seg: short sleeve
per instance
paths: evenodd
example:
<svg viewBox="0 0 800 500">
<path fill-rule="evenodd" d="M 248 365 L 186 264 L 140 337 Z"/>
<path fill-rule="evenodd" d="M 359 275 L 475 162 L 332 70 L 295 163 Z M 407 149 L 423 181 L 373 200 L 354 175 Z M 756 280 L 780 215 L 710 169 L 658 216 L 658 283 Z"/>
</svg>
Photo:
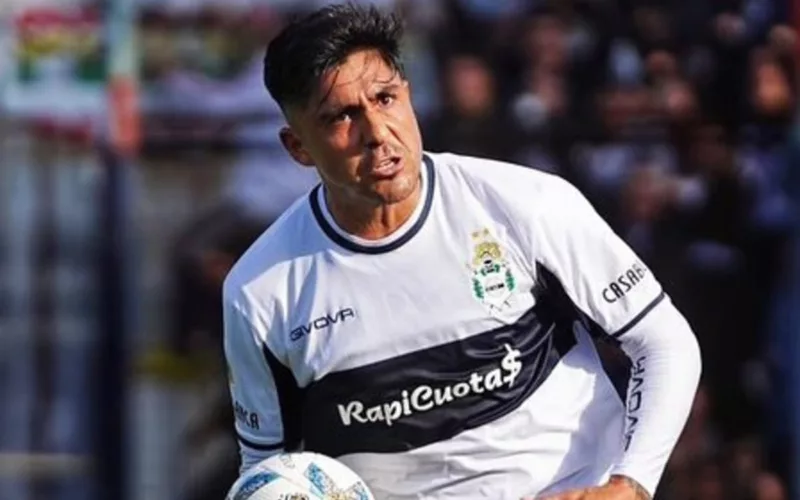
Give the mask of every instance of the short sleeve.
<svg viewBox="0 0 800 500">
<path fill-rule="evenodd" d="M 258 333 L 254 320 L 241 304 L 224 300 L 224 349 L 228 370 L 229 384 L 235 416 L 235 429 L 239 440 L 242 457 L 242 469 L 245 470 L 259 461 L 275 453 L 292 448 L 296 445 L 294 426 L 295 419 L 291 416 L 297 405 L 297 389 L 291 372 L 277 360 Z"/>
<path fill-rule="evenodd" d="M 553 274 L 575 305 L 607 334 L 620 338 L 653 308 L 665 298 L 661 285 L 647 266 L 623 240 L 615 233 L 577 189 L 561 178 L 549 176 L 541 190 L 540 214 L 534 227 L 537 263 Z"/>
</svg>

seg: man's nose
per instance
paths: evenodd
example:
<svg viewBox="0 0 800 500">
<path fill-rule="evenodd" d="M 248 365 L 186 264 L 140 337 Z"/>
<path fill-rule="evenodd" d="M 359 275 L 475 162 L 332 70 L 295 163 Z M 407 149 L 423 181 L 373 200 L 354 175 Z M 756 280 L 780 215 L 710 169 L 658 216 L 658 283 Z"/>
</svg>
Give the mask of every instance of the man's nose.
<svg viewBox="0 0 800 500">
<path fill-rule="evenodd" d="M 389 131 L 385 120 L 380 114 L 373 111 L 364 113 L 363 118 L 362 131 L 364 144 L 368 149 L 373 149 L 384 144 L 389 135 Z"/>
</svg>

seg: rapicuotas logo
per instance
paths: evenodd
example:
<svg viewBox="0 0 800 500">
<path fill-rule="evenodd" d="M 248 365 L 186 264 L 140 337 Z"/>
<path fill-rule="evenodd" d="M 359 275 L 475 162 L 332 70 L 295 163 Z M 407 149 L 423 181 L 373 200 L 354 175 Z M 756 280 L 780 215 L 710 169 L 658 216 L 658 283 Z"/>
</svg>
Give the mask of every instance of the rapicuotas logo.
<svg viewBox="0 0 800 500">
<path fill-rule="evenodd" d="M 436 387 L 425 384 L 401 391 L 400 398 L 369 407 L 359 400 L 353 400 L 347 403 L 336 405 L 343 425 L 348 426 L 357 424 L 378 423 L 388 426 L 405 417 L 435 409 L 471 395 L 493 392 L 501 388 L 513 386 L 522 369 L 521 352 L 505 343 L 506 353 L 495 368 L 484 372 L 473 372 L 464 380 L 448 385 Z"/>
</svg>

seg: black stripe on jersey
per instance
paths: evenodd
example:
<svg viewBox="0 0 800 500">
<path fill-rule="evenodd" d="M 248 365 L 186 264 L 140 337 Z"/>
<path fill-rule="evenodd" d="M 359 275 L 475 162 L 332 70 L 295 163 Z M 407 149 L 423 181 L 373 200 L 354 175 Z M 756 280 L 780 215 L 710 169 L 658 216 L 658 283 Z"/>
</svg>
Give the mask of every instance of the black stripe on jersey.
<svg viewBox="0 0 800 500">
<path fill-rule="evenodd" d="M 626 399 L 627 389 L 630 370 L 630 360 L 620 349 L 620 342 L 614 338 L 594 320 L 580 309 L 569 297 L 557 276 L 541 263 L 537 263 L 538 285 L 544 294 L 559 296 L 565 298 L 560 302 L 567 311 L 571 310 L 582 326 L 590 335 L 593 339 L 604 371 L 611 382 L 622 402 Z"/>
<path fill-rule="evenodd" d="M 608 332 L 570 300 L 562 285 L 555 274 L 539 263 L 537 267 L 537 273 L 539 277 L 539 283 L 548 293 L 566 297 L 587 332 L 594 338 L 603 369 L 614 387 L 622 402 L 626 402 L 628 385 L 630 379 L 631 361 L 623 351 L 619 348 L 621 343 L 619 338 L 629 331 L 666 297 L 664 290 L 636 316 L 625 325 L 614 333 Z M 612 346 L 609 351 L 606 345 Z"/>
<path fill-rule="evenodd" d="M 294 450 L 299 449 L 301 442 L 301 414 L 303 405 L 304 391 L 300 389 L 291 371 L 278 360 L 265 344 L 263 350 L 264 356 L 273 376 L 280 408 L 283 432 L 283 441 L 279 444 L 287 450 Z"/>
<path fill-rule="evenodd" d="M 421 214 L 418 219 L 404 235 L 388 244 L 380 246 L 364 246 L 342 237 L 330 224 L 324 216 L 319 205 L 319 191 L 321 185 L 316 186 L 309 195 L 309 201 L 313 215 L 326 236 L 338 245 L 353 252 L 371 254 L 379 254 L 392 251 L 402 246 L 413 238 L 423 226 L 430 212 L 435 192 L 435 174 L 432 160 L 425 154 L 423 157 L 424 167 L 427 171 L 427 189 Z"/>
<path fill-rule="evenodd" d="M 240 443 L 245 446 L 255 450 L 262 451 L 270 451 L 283 450 L 285 447 L 285 443 L 281 442 L 272 444 L 259 444 L 245 438 L 241 434 L 237 432 L 237 437 Z"/>
<path fill-rule="evenodd" d="M 663 289 L 660 294 L 652 301 L 636 316 L 616 332 L 612 334 L 612 337 L 619 338 L 636 326 L 647 314 L 666 298 L 666 294 Z"/>
<path fill-rule="evenodd" d="M 537 304 L 514 323 L 460 340 L 344 371 L 331 373 L 307 387 L 303 424 L 304 449 L 335 457 L 356 452 L 390 453 L 407 451 L 450 438 L 464 431 L 479 427 L 508 415 L 525 402 L 549 376 L 559 360 L 577 343 L 573 329 L 578 318 L 566 295 L 547 292 L 537 298 Z"/>
</svg>

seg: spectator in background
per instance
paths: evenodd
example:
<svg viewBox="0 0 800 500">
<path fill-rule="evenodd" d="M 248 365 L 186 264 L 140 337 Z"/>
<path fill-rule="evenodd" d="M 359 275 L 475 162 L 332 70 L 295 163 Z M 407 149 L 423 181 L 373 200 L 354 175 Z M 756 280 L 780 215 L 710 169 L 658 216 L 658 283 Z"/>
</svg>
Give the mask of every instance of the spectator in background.
<svg viewBox="0 0 800 500">
<path fill-rule="evenodd" d="M 748 254 L 748 218 L 752 205 L 752 197 L 745 184 L 733 141 L 733 135 L 717 123 L 705 122 L 695 127 L 690 140 L 687 158 L 689 173 L 701 182 L 701 202 L 689 210 L 684 210 L 676 222 L 677 228 L 675 235 L 680 234 L 686 246 L 685 255 L 689 278 L 685 300 L 701 343 L 710 351 L 706 357 L 706 377 L 715 397 L 716 414 L 725 418 L 724 433 L 733 438 L 753 423 L 752 405 L 748 404 L 741 385 L 730 381 L 742 381 L 744 363 L 755 350 L 757 326 L 754 322 L 755 313 L 750 305 L 761 291 L 751 288 L 748 281 L 750 258 Z"/>
<path fill-rule="evenodd" d="M 526 21 L 520 49 L 522 56 L 522 85 L 511 103 L 511 114 L 514 124 L 524 135 L 526 142 L 517 161 L 535 168 L 561 174 L 567 174 L 564 158 L 570 131 L 570 121 L 572 108 L 570 88 L 567 84 L 567 71 L 570 65 L 566 27 L 562 21 L 554 15 L 535 16 Z"/>
<path fill-rule="evenodd" d="M 470 54 L 459 54 L 451 57 L 445 67 L 444 82 L 447 101 L 444 110 L 426 126 L 426 140 L 430 151 L 450 151 L 466 155 L 496 158 L 500 160 L 513 161 L 520 147 L 519 138 L 502 113 L 502 107 L 498 105 L 494 77 L 488 64 L 478 56 Z"/>
<path fill-rule="evenodd" d="M 284 122 L 277 104 L 263 92 L 263 47 L 282 22 L 280 14 L 269 9 L 252 12 L 232 13 L 223 9 L 206 9 L 199 15 L 180 19 L 186 26 L 203 30 L 206 51 L 187 58 L 172 57 L 163 45 L 150 71 L 147 111 L 146 140 L 151 148 L 167 147 L 172 150 L 204 148 L 227 152 L 228 159 L 220 197 L 199 211 L 184 226 L 171 247 L 168 279 L 170 286 L 170 320 L 167 342 L 146 354 L 140 362 L 141 369 L 149 375 L 168 380 L 197 380 L 218 371 L 213 383 L 205 383 L 201 395 L 204 411 L 192 415 L 183 442 L 193 472 L 180 490 L 183 500 L 217 500 L 223 497 L 238 474 L 236 443 L 231 434 L 233 416 L 227 382 L 223 374 L 221 290 L 223 280 L 234 263 L 286 208 L 319 181 L 315 169 L 302 169 L 291 159 L 279 142 L 278 133 Z M 225 51 L 225 43 L 235 43 Z"/>
<path fill-rule="evenodd" d="M 773 474 L 765 472 L 759 475 L 756 481 L 755 493 L 753 495 L 753 500 L 787 500 L 786 490 L 779 478 Z"/>
<path fill-rule="evenodd" d="M 233 263 L 285 208 L 319 181 L 315 171 L 298 167 L 285 152 L 278 139 L 278 132 L 283 123 L 278 106 L 263 95 L 261 49 L 282 20 L 272 11 L 263 11 L 260 15 L 230 16 L 214 10 L 205 12 L 201 19 L 229 39 L 236 33 L 236 52 L 242 64 L 217 76 L 172 61 L 158 68 L 148 114 L 150 143 L 203 143 L 207 146 L 228 147 L 234 154 L 221 199 L 190 222 L 175 242 L 172 264 L 174 319 L 167 351 L 156 350 L 143 361 L 145 368 L 152 373 L 181 371 L 181 366 L 190 372 L 203 366 L 204 353 L 218 355 L 221 324 L 221 283 Z"/>
</svg>

